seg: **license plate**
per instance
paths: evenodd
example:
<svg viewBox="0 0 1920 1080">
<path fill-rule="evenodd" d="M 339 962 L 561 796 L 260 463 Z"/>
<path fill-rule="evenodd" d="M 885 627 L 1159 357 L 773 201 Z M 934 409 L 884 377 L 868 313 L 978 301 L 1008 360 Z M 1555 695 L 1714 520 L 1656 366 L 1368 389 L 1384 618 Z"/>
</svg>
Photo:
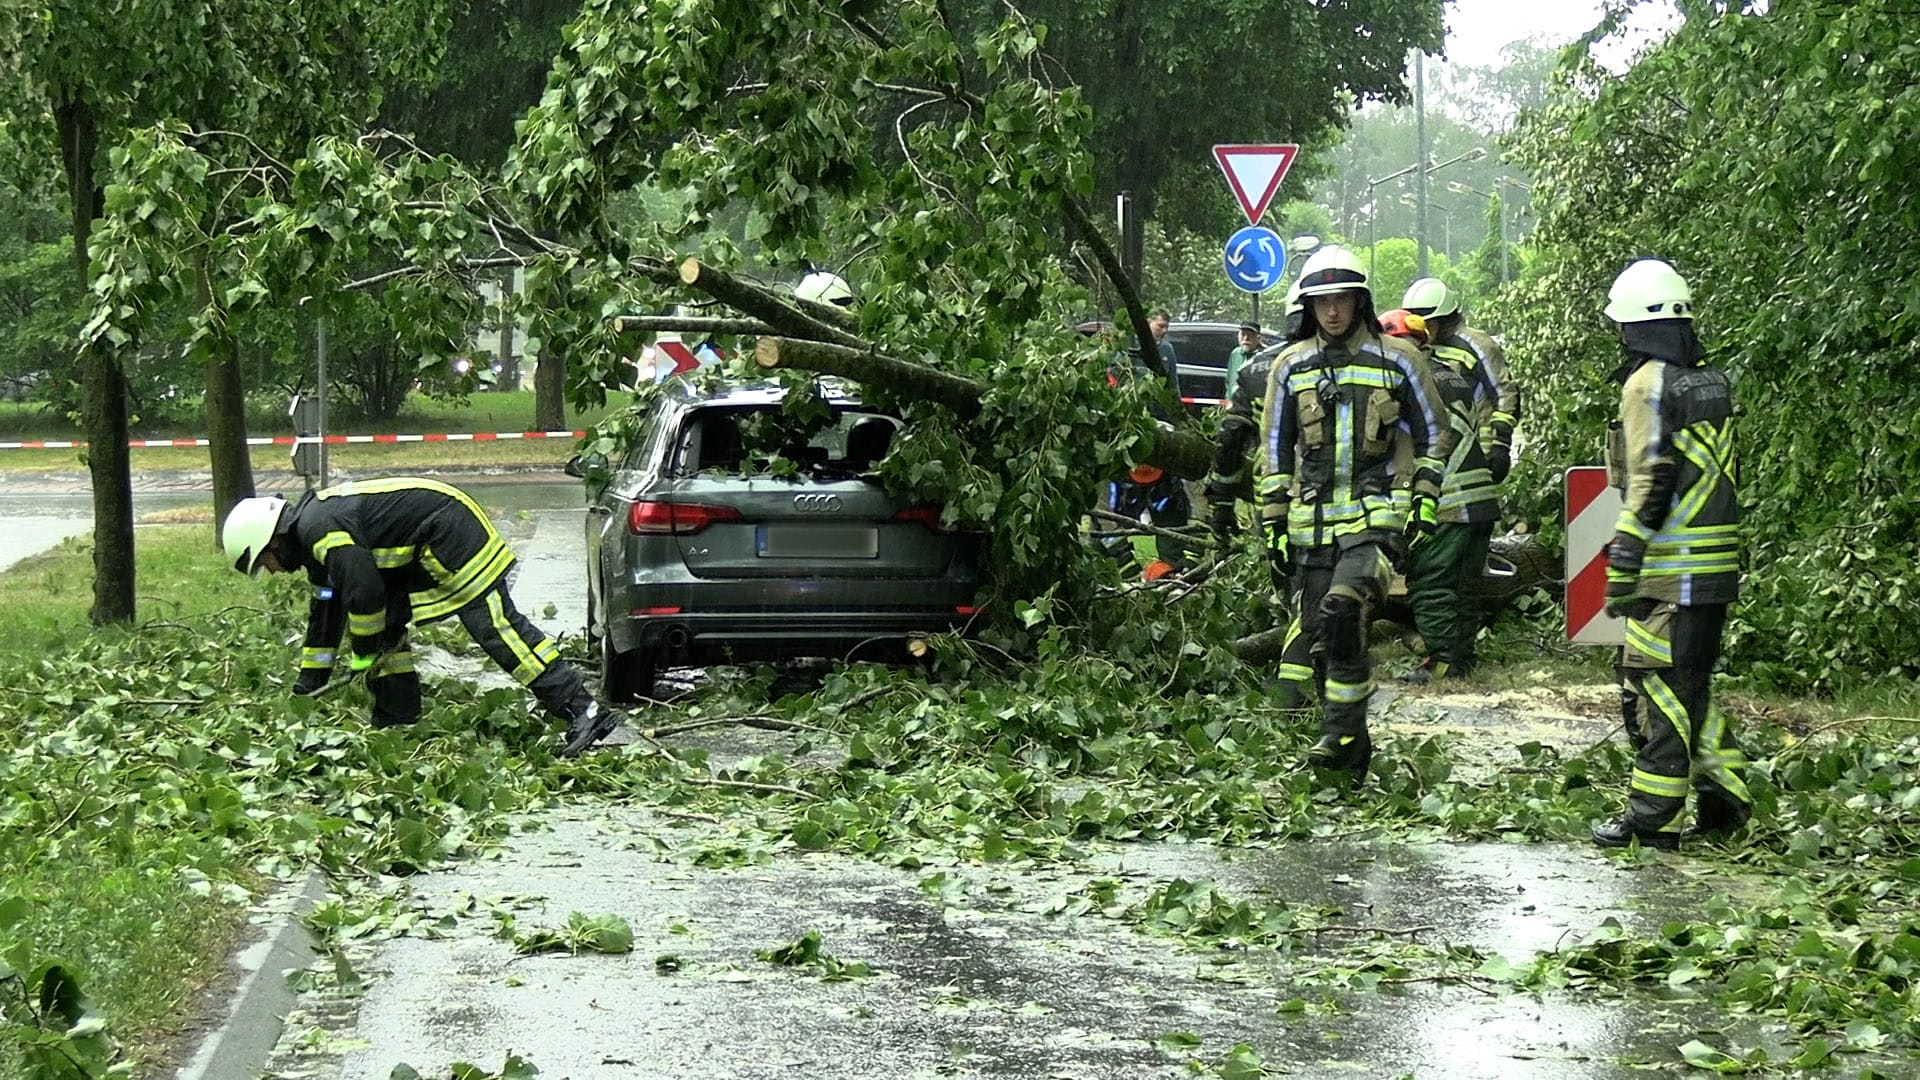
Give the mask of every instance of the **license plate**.
<svg viewBox="0 0 1920 1080">
<path fill-rule="evenodd" d="M 762 526 L 758 533 L 758 553 L 761 557 L 784 558 L 878 558 L 878 532 L 877 527 L 807 526 Z"/>
</svg>

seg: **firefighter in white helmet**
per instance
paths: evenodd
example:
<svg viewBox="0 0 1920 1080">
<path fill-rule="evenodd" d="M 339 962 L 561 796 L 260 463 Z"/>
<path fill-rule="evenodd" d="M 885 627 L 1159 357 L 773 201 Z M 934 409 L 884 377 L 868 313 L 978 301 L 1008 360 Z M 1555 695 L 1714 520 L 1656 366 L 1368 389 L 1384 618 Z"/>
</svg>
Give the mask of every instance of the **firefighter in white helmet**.
<svg viewBox="0 0 1920 1080">
<path fill-rule="evenodd" d="M 849 284 L 837 274 L 822 270 L 812 270 L 805 274 L 793 288 L 793 294 L 796 298 L 851 309 L 855 301 L 854 294 Z"/>
<path fill-rule="evenodd" d="M 1420 665 L 1402 679 L 1414 683 L 1465 676 L 1474 667 L 1480 612 L 1473 588 L 1485 570 L 1495 522 L 1500 517 L 1499 486 L 1511 468 L 1510 444 L 1519 409 L 1519 388 L 1507 370 L 1500 348 L 1489 336 L 1466 323 L 1457 292 L 1438 277 L 1415 280 L 1403 297 L 1404 311 L 1423 320 L 1431 341 L 1427 352 L 1454 427 L 1464 432 L 1445 468 L 1437 533 L 1411 554 L 1407 576 L 1409 602 L 1427 653 Z"/>
<path fill-rule="evenodd" d="M 1737 599 L 1740 573 L 1740 514 L 1735 484 L 1734 409 L 1730 380 L 1709 362 L 1695 331 L 1691 289 L 1671 265 L 1648 258 L 1628 266 L 1612 285 L 1604 314 L 1618 325 L 1626 359 L 1613 375 L 1623 386 L 1618 420 L 1609 429 L 1607 452 L 1610 480 L 1622 491 L 1623 503 L 1607 553 L 1606 610 L 1627 620 L 1620 662 L 1628 729 L 1636 750 L 1625 815 L 1592 831 L 1600 845 L 1676 847 L 1682 836 L 1732 832 L 1750 819 L 1752 802 L 1742 776 L 1746 761 L 1732 734 L 1730 720 L 1710 701 L 1710 683 L 1730 605 Z M 1689 785 L 1696 799 L 1693 825 L 1684 824 Z"/>
<path fill-rule="evenodd" d="M 505 580 L 516 559 L 483 511 L 466 493 L 436 480 L 399 477 L 343 484 L 306 494 L 296 505 L 274 496 L 243 499 L 227 514 L 221 537 L 227 560 L 241 573 L 306 571 L 313 589 L 295 693 L 312 694 L 336 678 L 364 675 L 373 698 L 373 723 L 380 728 L 412 723 L 418 718 L 422 697 L 407 634 L 409 626 L 456 616 L 481 648 L 568 726 L 559 753 L 573 757 L 613 731 L 621 714 L 594 701 L 577 670 L 560 657 L 557 647 L 514 607 Z"/>
<path fill-rule="evenodd" d="M 1454 434 L 1442 417 L 1439 393 L 1417 348 L 1382 333 L 1362 261 L 1345 249 L 1332 245 L 1315 252 L 1301 269 L 1298 285 L 1308 336 L 1274 360 L 1263 432 L 1265 474 L 1255 484 L 1275 568 L 1292 573 L 1302 626 L 1324 666 L 1322 735 L 1308 753 L 1308 763 L 1364 778 L 1372 756 L 1365 711 L 1373 686 L 1366 636 L 1370 609 L 1384 600 L 1392 563 L 1402 558 L 1409 533 L 1425 534 L 1435 528 L 1443 462 L 1453 449 Z M 1411 442 L 1413 468 L 1395 468 L 1395 438 L 1404 429 Z M 1313 670 L 1282 671 L 1304 684 Z"/>
</svg>

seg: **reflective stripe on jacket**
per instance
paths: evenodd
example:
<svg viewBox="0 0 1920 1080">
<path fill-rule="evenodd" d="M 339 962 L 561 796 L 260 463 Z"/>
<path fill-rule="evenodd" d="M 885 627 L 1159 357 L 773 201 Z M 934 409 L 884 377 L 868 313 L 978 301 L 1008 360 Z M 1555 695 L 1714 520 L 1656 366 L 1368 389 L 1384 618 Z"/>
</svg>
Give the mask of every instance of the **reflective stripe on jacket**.
<svg viewBox="0 0 1920 1080">
<path fill-rule="evenodd" d="M 1702 363 L 1689 367 L 1649 358 L 1632 371 L 1624 383 L 1618 424 L 1609 431 L 1608 452 L 1610 475 L 1623 490 L 1623 504 L 1614 531 L 1646 542 L 1635 595 L 1685 605 L 1729 603 L 1738 598 L 1740 512 L 1737 499 L 1731 386 L 1723 372 Z"/>
<path fill-rule="evenodd" d="M 1398 532 L 1406 526 L 1406 500 L 1395 498 L 1395 489 L 1406 489 L 1439 500 L 1445 460 L 1453 454 L 1457 436 L 1442 420 L 1444 405 L 1424 357 L 1408 343 L 1360 329 L 1342 343 L 1315 338 L 1296 344 L 1277 357 L 1269 382 L 1264 443 L 1265 472 L 1256 485 L 1270 519 L 1284 505 L 1290 543 L 1306 548 L 1349 543 L 1362 534 Z M 1394 442 L 1402 428 L 1410 438 L 1413 468 L 1396 468 Z"/>
</svg>

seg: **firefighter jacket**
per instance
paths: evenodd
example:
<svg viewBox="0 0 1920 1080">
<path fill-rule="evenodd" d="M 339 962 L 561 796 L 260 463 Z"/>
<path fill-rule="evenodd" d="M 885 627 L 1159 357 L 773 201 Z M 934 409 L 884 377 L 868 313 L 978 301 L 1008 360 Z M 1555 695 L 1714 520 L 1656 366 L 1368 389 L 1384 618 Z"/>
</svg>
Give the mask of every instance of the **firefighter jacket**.
<svg viewBox="0 0 1920 1080">
<path fill-rule="evenodd" d="M 1438 521 L 1448 523 L 1482 523 L 1497 520 L 1500 510 L 1498 492 L 1480 436 L 1485 405 L 1489 399 L 1485 381 L 1469 369 L 1435 354 L 1429 367 L 1445 410 L 1444 420 L 1452 430 L 1456 441 L 1444 464 L 1444 475 L 1437 515 Z"/>
<path fill-rule="evenodd" d="M 425 624 L 451 615 L 493 589 L 514 563 L 513 555 L 478 505 L 465 492 L 431 479 L 389 478 L 338 485 L 309 494 L 297 505 L 290 528 L 299 559 L 314 587 L 301 668 L 331 669 L 343 626 L 359 655 L 378 653 L 383 635 L 402 630 L 408 621 Z M 398 626 L 389 626 L 392 612 L 398 612 Z"/>
<path fill-rule="evenodd" d="M 1510 375 L 1502 349 L 1488 334 L 1463 322 L 1451 332 L 1436 339 L 1433 348 L 1434 357 L 1468 373 L 1477 383 L 1476 419 L 1482 449 L 1489 454 L 1496 448 L 1510 447 L 1514 429 L 1519 421 L 1521 406 L 1519 386 Z"/>
<path fill-rule="evenodd" d="M 1688 606 L 1731 603 L 1738 598 L 1740 511 L 1736 495 L 1732 389 L 1724 373 L 1700 360 L 1686 364 L 1640 357 L 1626 367 L 1619 419 L 1609 430 L 1607 460 L 1610 481 L 1624 493 L 1609 554 L 1609 592 L 1633 584 L 1632 596 Z"/>
<path fill-rule="evenodd" d="M 1249 469 L 1250 454 L 1264 425 L 1267 384 L 1274 361 L 1281 351 L 1278 347 L 1256 353 L 1237 367 L 1233 383 L 1227 387 L 1228 408 L 1220 423 L 1212 471 L 1208 479 L 1209 492 L 1251 500 L 1253 492 Z"/>
<path fill-rule="evenodd" d="M 1272 523 L 1284 516 L 1289 543 L 1297 549 L 1384 542 L 1405 530 L 1408 514 L 1407 494 L 1439 500 L 1445 460 L 1452 455 L 1456 436 L 1442 420 L 1444 407 L 1424 357 L 1407 342 L 1362 328 L 1338 342 L 1317 336 L 1289 347 L 1275 359 L 1269 381 L 1263 442 L 1265 472 L 1257 483 L 1264 519 Z M 1395 439 L 1403 429 L 1409 438 L 1413 467 L 1395 467 Z"/>
</svg>

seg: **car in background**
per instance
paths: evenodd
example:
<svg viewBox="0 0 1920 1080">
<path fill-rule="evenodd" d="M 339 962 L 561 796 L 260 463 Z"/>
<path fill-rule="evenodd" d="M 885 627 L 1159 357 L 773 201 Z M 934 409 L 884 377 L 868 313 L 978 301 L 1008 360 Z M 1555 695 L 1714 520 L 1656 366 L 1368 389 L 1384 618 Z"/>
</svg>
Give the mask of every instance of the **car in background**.
<svg viewBox="0 0 1920 1080">
<path fill-rule="evenodd" d="M 1238 344 L 1239 323 L 1210 321 L 1170 322 L 1166 339 L 1173 347 L 1177 364 L 1180 396 L 1191 412 L 1198 413 L 1218 405 L 1229 396 L 1230 390 L 1225 385 L 1225 371 L 1229 355 Z M 1095 321 L 1080 324 L 1077 328 L 1082 334 L 1091 335 L 1109 331 L 1112 324 Z M 1262 330 L 1262 348 L 1282 343 L 1281 336 Z"/>
<path fill-rule="evenodd" d="M 898 417 L 865 406 L 842 386 L 821 384 L 826 419 L 806 432 L 783 422 L 783 388 L 773 385 L 719 387 L 676 378 L 665 383 L 628 454 L 607 466 L 611 480 L 590 498 L 586 525 L 588 628 L 603 661 L 603 694 L 616 702 L 651 695 L 657 675 L 664 667 L 801 657 L 901 659 L 913 638 L 967 626 L 984 576 L 985 536 L 943 526 L 939 506 L 911 504 L 888 494 L 873 473 L 902 424 Z M 769 432 L 785 432 L 777 453 L 784 476 L 769 471 L 763 443 Z M 579 477 L 592 471 L 576 458 L 567 471 Z"/>
</svg>

